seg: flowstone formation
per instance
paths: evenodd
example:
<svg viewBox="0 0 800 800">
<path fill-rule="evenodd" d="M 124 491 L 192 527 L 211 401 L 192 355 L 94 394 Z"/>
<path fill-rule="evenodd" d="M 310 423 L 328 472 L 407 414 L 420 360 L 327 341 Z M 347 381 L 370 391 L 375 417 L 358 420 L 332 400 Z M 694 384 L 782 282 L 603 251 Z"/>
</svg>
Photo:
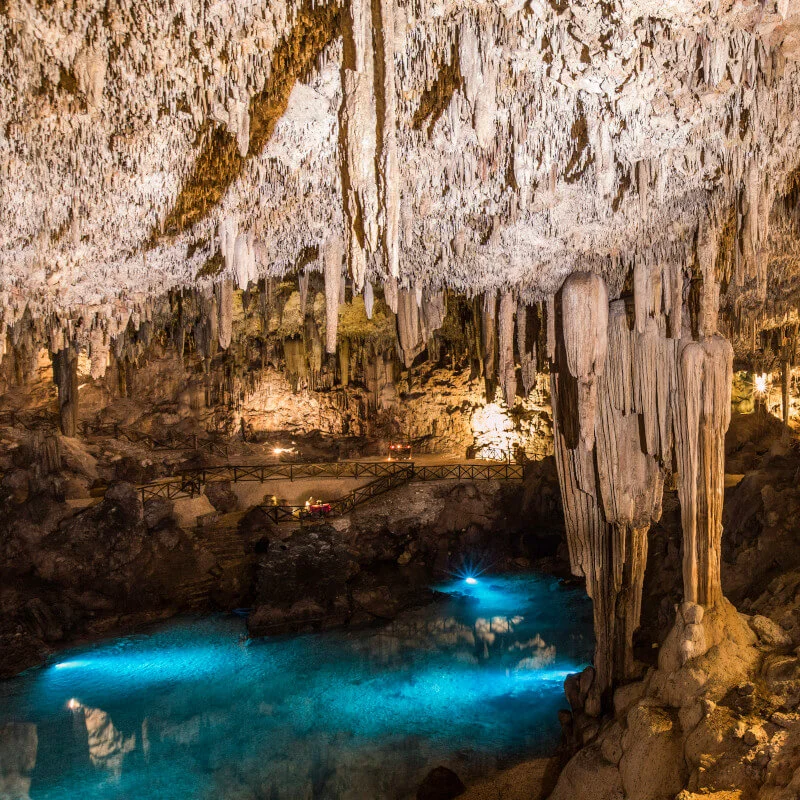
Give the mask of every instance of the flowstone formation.
<svg viewBox="0 0 800 800">
<path fill-rule="evenodd" d="M 683 530 L 683 580 L 685 601 L 711 608 L 722 600 L 720 569 L 724 478 L 724 438 L 730 421 L 732 345 L 715 333 L 718 291 L 710 271 L 697 299 L 687 282 L 685 299 L 704 308 L 693 325 L 689 314 L 683 314 L 684 290 L 668 300 L 656 277 L 638 265 L 633 275 L 634 293 L 632 308 L 622 299 L 609 302 L 606 285 L 599 275 L 578 272 L 568 277 L 555 301 L 555 342 L 549 346 L 555 356 L 551 378 L 558 464 L 573 572 L 586 578 L 587 589 L 594 602 L 596 638 L 595 680 L 587 697 L 587 712 L 599 714 L 602 697 L 616 680 L 634 677 L 633 634 L 639 626 L 649 527 L 660 518 L 664 478 L 675 460 Z"/>
</svg>

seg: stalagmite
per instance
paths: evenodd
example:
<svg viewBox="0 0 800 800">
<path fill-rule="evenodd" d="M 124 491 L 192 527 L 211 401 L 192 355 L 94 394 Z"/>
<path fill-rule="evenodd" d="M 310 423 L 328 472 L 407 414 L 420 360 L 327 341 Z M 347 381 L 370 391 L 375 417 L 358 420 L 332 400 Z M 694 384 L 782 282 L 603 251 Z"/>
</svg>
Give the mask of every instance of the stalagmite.
<svg viewBox="0 0 800 800">
<path fill-rule="evenodd" d="M 578 412 L 581 440 L 588 451 L 594 445 L 594 425 L 597 393 L 596 380 L 605 367 L 608 337 L 608 295 L 604 280 L 592 273 L 574 273 L 565 282 L 562 292 L 562 314 L 566 362 L 572 376 L 578 380 Z"/>
</svg>

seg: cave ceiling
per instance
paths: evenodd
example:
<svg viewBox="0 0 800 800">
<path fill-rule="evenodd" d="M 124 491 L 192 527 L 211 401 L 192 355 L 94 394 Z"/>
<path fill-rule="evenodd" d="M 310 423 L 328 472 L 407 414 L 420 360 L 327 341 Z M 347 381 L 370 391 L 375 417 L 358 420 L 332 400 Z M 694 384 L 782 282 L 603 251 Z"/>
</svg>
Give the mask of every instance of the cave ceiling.
<svg viewBox="0 0 800 800">
<path fill-rule="evenodd" d="M 796 305 L 798 147 L 800 143 L 800 1 L 752 2 L 669 0 L 383 0 L 340 3 L 224 0 L 80 0 L 53 3 L 4 0 L 0 4 L 0 313 L 10 325 L 29 307 L 57 314 L 106 314 L 174 287 L 207 282 L 225 271 L 242 286 L 259 277 L 322 267 L 327 253 L 343 252 L 356 289 L 394 277 L 401 285 L 470 292 L 510 288 L 535 301 L 555 291 L 571 271 L 599 271 L 617 297 L 634 262 L 716 262 L 727 309 L 732 314 L 788 315 Z"/>
</svg>

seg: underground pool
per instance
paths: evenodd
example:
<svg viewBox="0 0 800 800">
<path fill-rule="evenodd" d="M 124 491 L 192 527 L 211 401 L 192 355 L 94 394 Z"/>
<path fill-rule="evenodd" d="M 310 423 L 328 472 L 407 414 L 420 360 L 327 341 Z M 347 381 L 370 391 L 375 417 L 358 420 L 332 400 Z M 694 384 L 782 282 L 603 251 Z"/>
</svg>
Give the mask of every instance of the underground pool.
<svg viewBox="0 0 800 800">
<path fill-rule="evenodd" d="M 530 574 L 459 579 L 434 587 L 445 596 L 381 626 L 250 641 L 240 618 L 217 616 L 176 620 L 144 633 L 58 654 L 49 664 L 0 684 L 0 728 L 6 727 L 4 749 L 14 753 L 20 774 L 0 776 L 36 800 L 221 798 L 287 800 L 298 798 L 411 798 L 426 772 L 440 763 L 467 779 L 489 774 L 520 759 L 552 752 L 559 739 L 558 709 L 564 706 L 563 679 L 586 664 L 592 649 L 591 606 L 582 591 L 563 586 L 551 576 Z M 0 785 L 0 797 L 12 789 Z"/>
</svg>

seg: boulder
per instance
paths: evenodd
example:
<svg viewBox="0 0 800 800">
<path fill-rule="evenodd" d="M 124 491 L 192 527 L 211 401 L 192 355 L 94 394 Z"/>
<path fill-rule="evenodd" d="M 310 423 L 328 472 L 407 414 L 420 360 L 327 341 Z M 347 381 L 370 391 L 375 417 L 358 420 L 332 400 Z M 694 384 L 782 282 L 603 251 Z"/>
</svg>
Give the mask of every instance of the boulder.
<svg viewBox="0 0 800 800">
<path fill-rule="evenodd" d="M 788 647 L 792 645 L 792 640 L 788 633 L 776 623 L 767 617 L 760 615 L 755 615 L 748 620 L 751 628 L 756 634 L 761 642 L 770 647 Z"/>
<path fill-rule="evenodd" d="M 156 497 L 148 500 L 144 503 L 143 512 L 143 519 L 148 530 L 157 530 L 165 525 L 173 519 L 173 502 L 165 498 Z"/>
<path fill-rule="evenodd" d="M 638 705 L 631 710 L 627 719 L 628 727 L 622 739 L 623 754 L 619 768 L 627 800 L 671 800 L 684 787 L 687 776 L 683 756 L 683 744 L 680 727 L 676 715 L 668 709 L 654 706 Z"/>
<path fill-rule="evenodd" d="M 36 765 L 38 746 L 37 726 L 32 723 L 11 722 L 0 727 L 0 798 L 28 798 L 32 781 L 30 775 Z"/>
<path fill-rule="evenodd" d="M 212 506 L 221 514 L 226 514 L 234 512 L 238 507 L 238 498 L 232 489 L 229 480 L 222 482 L 212 482 L 207 484 L 205 488 L 205 494 Z"/>
<path fill-rule="evenodd" d="M 593 744 L 579 751 L 566 765 L 549 800 L 622 800 L 623 794 L 622 778 L 617 767 L 608 763 L 597 744 Z"/>
</svg>

